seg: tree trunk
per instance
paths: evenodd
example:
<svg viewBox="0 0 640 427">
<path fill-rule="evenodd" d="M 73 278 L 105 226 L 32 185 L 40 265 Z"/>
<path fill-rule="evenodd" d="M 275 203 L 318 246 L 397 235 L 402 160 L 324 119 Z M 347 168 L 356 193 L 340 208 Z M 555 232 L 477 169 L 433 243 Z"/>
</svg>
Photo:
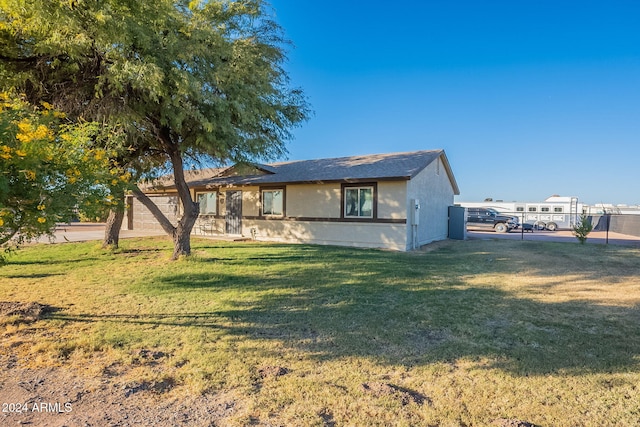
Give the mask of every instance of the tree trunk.
<svg viewBox="0 0 640 427">
<path fill-rule="evenodd" d="M 176 260 L 181 256 L 187 256 L 191 254 L 190 235 L 194 225 L 199 215 L 199 204 L 193 201 L 191 194 L 184 175 L 182 155 L 174 144 L 171 143 L 169 137 L 165 136 L 164 140 L 172 165 L 174 176 L 174 181 L 183 210 L 183 215 L 178 222 L 176 227 L 171 222 L 151 200 L 151 199 L 137 187 L 133 189 L 134 195 L 151 213 L 156 218 L 163 229 L 172 238 L 174 245 L 174 251 L 172 256 L 172 260 Z"/>
<path fill-rule="evenodd" d="M 124 193 L 121 193 L 118 205 L 111 209 L 110 209 L 105 228 L 105 233 L 102 247 L 105 248 L 110 247 L 117 250 L 119 243 L 119 236 L 125 214 L 124 197 Z"/>
<path fill-rule="evenodd" d="M 170 155 L 174 173 L 174 180 L 179 197 L 182 203 L 183 211 L 183 215 L 180 219 L 173 235 L 174 249 L 172 260 L 178 259 L 181 256 L 187 256 L 191 254 L 190 237 L 194 225 L 199 215 L 199 204 L 193 200 L 184 175 L 182 155 L 176 150 Z"/>
<path fill-rule="evenodd" d="M 188 224 L 183 225 L 183 221 L 186 217 L 186 213 L 179 223 L 173 236 L 174 247 L 174 251 L 172 257 L 173 261 L 177 259 L 181 256 L 187 256 L 191 254 L 190 237 L 191 231 L 195 222 L 197 215 L 192 219 L 184 222 Z"/>
</svg>

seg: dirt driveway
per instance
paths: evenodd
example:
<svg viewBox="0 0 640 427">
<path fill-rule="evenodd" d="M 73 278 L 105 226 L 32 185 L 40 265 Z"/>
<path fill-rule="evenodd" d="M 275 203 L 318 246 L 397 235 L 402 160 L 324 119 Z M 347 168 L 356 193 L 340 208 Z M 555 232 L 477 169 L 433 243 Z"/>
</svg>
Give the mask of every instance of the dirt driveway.
<svg viewBox="0 0 640 427">
<path fill-rule="evenodd" d="M 519 230 L 507 233 L 499 233 L 491 231 L 467 231 L 467 239 L 502 239 L 532 241 L 567 242 L 579 243 L 578 241 L 569 230 L 560 230 L 552 232 L 545 230 L 536 230 L 532 232 L 522 232 Z M 613 244 L 640 247 L 640 237 L 611 232 L 599 231 L 593 231 L 588 236 L 586 243 L 591 244 Z"/>
</svg>

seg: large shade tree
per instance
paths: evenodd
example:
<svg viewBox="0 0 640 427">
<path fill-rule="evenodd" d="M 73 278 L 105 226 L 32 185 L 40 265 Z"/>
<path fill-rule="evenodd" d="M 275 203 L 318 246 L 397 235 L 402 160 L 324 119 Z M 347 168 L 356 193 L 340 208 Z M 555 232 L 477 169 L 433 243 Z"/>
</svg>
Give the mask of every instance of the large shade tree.
<svg viewBox="0 0 640 427">
<path fill-rule="evenodd" d="M 72 117 L 103 121 L 121 127 L 127 136 L 120 147 L 110 147 L 140 172 L 152 165 L 167 164 L 172 171 L 183 214 L 177 224 L 172 224 L 138 188 L 133 192 L 151 211 L 174 241 L 174 258 L 190 252 L 190 234 L 199 212 L 185 181 L 184 166 L 186 158 L 221 162 L 278 158 L 286 152 L 285 143 L 291 136 L 290 130 L 308 117 L 308 107 L 301 90 L 289 87 L 288 75 L 283 68 L 286 44 L 281 29 L 270 17 L 267 5 L 261 0 L 228 1 L 146 0 L 3 0 L 0 12 L 0 82 L 2 86 L 20 88 L 32 102 L 48 101 Z"/>
</svg>

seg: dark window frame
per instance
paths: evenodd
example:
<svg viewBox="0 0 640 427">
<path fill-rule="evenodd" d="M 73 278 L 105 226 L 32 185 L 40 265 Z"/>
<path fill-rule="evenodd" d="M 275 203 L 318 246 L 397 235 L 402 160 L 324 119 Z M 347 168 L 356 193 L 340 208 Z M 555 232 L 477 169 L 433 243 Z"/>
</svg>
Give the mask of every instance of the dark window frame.
<svg viewBox="0 0 640 427">
<path fill-rule="evenodd" d="M 378 218 L 378 182 L 354 182 L 352 183 L 341 183 L 340 210 L 340 219 L 344 221 L 363 222 L 375 222 Z M 368 217 L 356 216 L 346 216 L 346 190 L 354 188 L 372 188 L 372 216 Z"/>
<path fill-rule="evenodd" d="M 261 186 L 259 188 L 260 218 L 279 219 L 284 219 L 286 216 L 286 186 Z M 282 214 L 264 214 L 264 198 L 263 196 L 265 191 L 282 191 Z"/>
<path fill-rule="evenodd" d="M 199 196 L 209 194 L 215 193 L 215 213 L 201 213 L 201 207 L 199 207 L 199 216 L 214 217 L 218 217 L 220 214 L 220 192 L 217 188 L 215 189 L 199 190 L 195 191 L 195 199 L 199 204 Z"/>
</svg>

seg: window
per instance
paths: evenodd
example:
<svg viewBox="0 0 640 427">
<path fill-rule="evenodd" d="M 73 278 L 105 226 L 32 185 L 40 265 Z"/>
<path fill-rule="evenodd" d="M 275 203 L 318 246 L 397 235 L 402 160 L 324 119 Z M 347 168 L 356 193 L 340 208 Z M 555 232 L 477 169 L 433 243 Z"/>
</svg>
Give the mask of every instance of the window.
<svg viewBox="0 0 640 427">
<path fill-rule="evenodd" d="M 563 213 L 563 207 L 554 207 L 554 213 Z"/>
<path fill-rule="evenodd" d="M 262 214 L 265 215 L 283 216 L 284 212 L 284 191 L 281 189 L 276 189 L 272 190 L 262 190 Z"/>
<path fill-rule="evenodd" d="M 537 207 L 533 206 L 529 206 L 531 207 L 528 207 L 528 212 L 537 212 Z"/>
<path fill-rule="evenodd" d="M 524 207 L 522 206 L 517 206 L 516 208 L 516 212 L 524 212 Z"/>
<path fill-rule="evenodd" d="M 197 200 L 199 204 L 199 211 L 201 215 L 217 215 L 217 192 L 208 192 L 206 193 L 201 193 L 197 194 Z"/>
<path fill-rule="evenodd" d="M 550 212 L 550 208 L 548 207 L 541 207 L 541 212 Z"/>
<path fill-rule="evenodd" d="M 345 217 L 369 218 L 373 218 L 373 198 L 374 190 L 373 186 L 368 186 L 364 187 L 346 187 L 344 191 L 344 202 L 345 200 L 344 213 Z"/>
</svg>

